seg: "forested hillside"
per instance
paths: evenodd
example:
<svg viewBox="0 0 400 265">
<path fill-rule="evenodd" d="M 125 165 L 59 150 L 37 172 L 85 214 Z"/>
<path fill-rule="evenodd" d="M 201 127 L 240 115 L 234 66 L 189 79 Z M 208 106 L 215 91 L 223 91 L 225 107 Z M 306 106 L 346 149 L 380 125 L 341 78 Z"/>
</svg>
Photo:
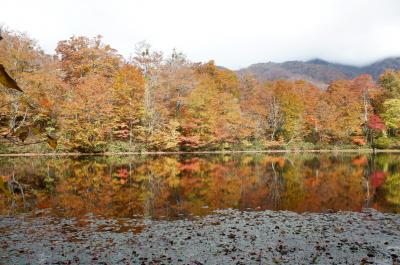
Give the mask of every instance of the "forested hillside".
<svg viewBox="0 0 400 265">
<path fill-rule="evenodd" d="M 285 79 L 294 80 L 302 79 L 310 82 L 323 89 L 325 89 L 332 81 L 340 79 L 352 79 L 363 74 L 369 74 L 377 81 L 382 73 L 383 74 L 387 69 L 400 70 L 400 57 L 395 58 L 389 58 L 361 67 L 328 62 L 320 59 L 316 59 L 304 62 L 302 61 L 290 61 L 282 63 L 275 63 L 271 62 L 254 64 L 238 71 L 241 74 L 252 74 L 260 81 Z"/>
<path fill-rule="evenodd" d="M 75 36 L 59 42 L 54 55 L 45 54 L 34 40 L 27 35 L 5 30 L 0 46 L 0 61 L 11 76 L 15 78 L 22 91 L 0 87 L 0 149 L 5 150 L 11 146 L 30 146 L 34 144 L 62 151 L 97 152 L 110 151 L 176 151 L 289 148 L 312 148 L 329 145 L 341 145 L 376 146 L 380 148 L 399 147 L 397 138 L 400 126 L 400 72 L 389 70 L 380 75 L 382 65 L 392 67 L 395 62 L 373 67 L 376 80 L 370 75 L 350 76 L 342 70 L 322 61 L 309 62 L 305 72 L 298 70 L 302 64 L 295 62 L 285 64 L 279 77 L 287 80 L 267 80 L 261 81 L 251 74 L 241 73 L 218 67 L 214 62 L 194 63 L 175 50 L 169 55 L 153 50 L 149 44 L 144 42 L 137 44 L 131 58 L 124 58 L 100 37 Z M 324 91 L 306 80 L 294 80 L 284 71 L 297 72 L 300 79 L 309 76 L 328 85 Z"/>
</svg>

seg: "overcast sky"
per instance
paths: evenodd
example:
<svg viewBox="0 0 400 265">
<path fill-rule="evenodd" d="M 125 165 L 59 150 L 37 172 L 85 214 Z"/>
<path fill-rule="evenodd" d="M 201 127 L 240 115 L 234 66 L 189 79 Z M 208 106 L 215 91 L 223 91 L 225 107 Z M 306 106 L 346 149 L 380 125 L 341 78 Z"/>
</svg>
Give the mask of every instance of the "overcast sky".
<svg viewBox="0 0 400 265">
<path fill-rule="evenodd" d="M 362 65 L 389 56 L 400 56 L 400 0 L 252 0 L 167 0 L 125 0 L 10 0 L 1 2 L 0 17 L 0 24 L 14 30 L 25 32 L 38 41 L 45 51 L 53 53 L 58 41 L 66 39 L 74 35 L 94 36 L 100 34 L 104 36 L 104 40 L 127 58 L 133 52 L 134 44 L 145 39 L 156 49 L 169 53 L 174 47 L 183 52 L 193 61 L 206 61 L 212 59 L 218 64 L 234 69 L 247 66 L 253 63 L 270 61 L 279 62 L 290 60 L 308 60 L 316 57 L 337 62 Z"/>
</svg>

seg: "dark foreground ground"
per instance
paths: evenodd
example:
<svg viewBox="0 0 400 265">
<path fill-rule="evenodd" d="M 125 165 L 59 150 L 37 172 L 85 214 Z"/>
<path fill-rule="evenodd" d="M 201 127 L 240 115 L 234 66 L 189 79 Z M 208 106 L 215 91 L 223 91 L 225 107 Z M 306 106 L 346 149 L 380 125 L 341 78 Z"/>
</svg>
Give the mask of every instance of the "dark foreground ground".
<svg viewBox="0 0 400 265">
<path fill-rule="evenodd" d="M 118 220 L 110 220 L 89 216 L 84 219 L 63 219 L 47 217 L 32 218 L 25 216 L 13 217 L 0 217 L 0 264 L 198 264 L 400 264 L 400 215 L 379 213 L 373 210 L 367 210 L 361 213 L 344 212 L 320 214 L 311 213 L 301 214 L 269 211 L 257 212 L 242 212 L 234 210 L 223 210 L 209 216 L 190 220 L 164 221 L 142 220 L 138 221 L 122 219 Z"/>
</svg>

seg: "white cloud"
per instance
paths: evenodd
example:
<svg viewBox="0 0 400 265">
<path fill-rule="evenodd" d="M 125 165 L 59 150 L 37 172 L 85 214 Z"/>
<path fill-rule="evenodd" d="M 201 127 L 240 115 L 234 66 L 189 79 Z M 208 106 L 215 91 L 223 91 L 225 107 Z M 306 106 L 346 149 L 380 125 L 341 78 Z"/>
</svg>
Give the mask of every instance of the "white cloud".
<svg viewBox="0 0 400 265">
<path fill-rule="evenodd" d="M 400 55 L 400 1 L 396 0 L 279 0 L 259 0 L 204 0 L 200 1 L 182 0 L 144 0 L 140 1 L 68 0 L 13 0 L 2 3 L 0 22 L 16 30 L 25 31 L 39 42 L 46 51 L 52 52 L 60 40 L 66 39 L 73 35 L 82 35 L 93 36 L 99 34 L 103 35 L 106 42 L 128 57 L 137 41 L 146 40 L 156 48 L 167 53 L 175 47 L 187 54 L 192 61 L 205 61 L 214 58 L 217 63 L 234 69 L 247 66 L 252 63 L 267 61 L 304 60 L 317 57 L 344 63 L 363 64 L 388 56 Z"/>
</svg>

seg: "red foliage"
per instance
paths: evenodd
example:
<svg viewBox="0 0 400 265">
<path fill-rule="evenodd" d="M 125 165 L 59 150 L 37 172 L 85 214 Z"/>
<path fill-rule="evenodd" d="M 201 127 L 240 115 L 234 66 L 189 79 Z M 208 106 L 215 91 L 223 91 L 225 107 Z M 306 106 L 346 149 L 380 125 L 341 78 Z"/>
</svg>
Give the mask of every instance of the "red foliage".
<svg viewBox="0 0 400 265">
<path fill-rule="evenodd" d="M 370 176 L 371 183 L 374 188 L 378 188 L 379 187 L 384 183 L 385 179 L 386 173 L 382 171 L 374 171 Z"/>
<path fill-rule="evenodd" d="M 191 159 L 186 161 L 180 165 L 180 170 L 184 170 L 197 172 L 200 171 L 200 161 L 197 159 Z"/>
<path fill-rule="evenodd" d="M 356 137 L 352 137 L 352 142 L 357 145 L 362 146 L 366 144 L 366 141 L 364 137 L 360 136 L 354 136 Z"/>
<path fill-rule="evenodd" d="M 124 179 L 128 178 L 129 173 L 127 169 L 119 169 L 117 173 L 120 178 L 126 178 Z"/>
<path fill-rule="evenodd" d="M 384 124 L 379 116 L 374 114 L 370 116 L 368 122 L 368 127 L 373 130 L 376 131 L 381 131 L 385 130 L 385 124 Z"/>
<path fill-rule="evenodd" d="M 368 162 L 368 161 L 367 157 L 363 155 L 364 156 L 359 156 L 355 158 L 351 161 L 352 165 L 359 166 L 363 166 L 367 164 Z"/>
</svg>

